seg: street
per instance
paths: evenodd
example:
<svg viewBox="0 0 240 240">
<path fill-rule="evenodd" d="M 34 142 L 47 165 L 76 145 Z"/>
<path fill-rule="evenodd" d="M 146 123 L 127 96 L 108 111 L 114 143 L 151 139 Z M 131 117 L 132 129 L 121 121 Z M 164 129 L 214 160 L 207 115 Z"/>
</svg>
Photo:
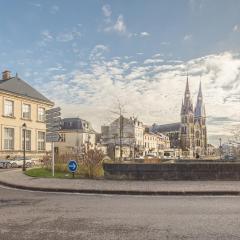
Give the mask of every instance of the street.
<svg viewBox="0 0 240 240">
<path fill-rule="evenodd" d="M 148 196 L 92 195 L 31 192 L 0 187 L 0 239 L 6 240 L 39 239 L 108 239 L 189 239 L 240 239 L 240 231 L 239 227 L 240 221 L 240 197 L 234 197 L 159 197 Z"/>
</svg>

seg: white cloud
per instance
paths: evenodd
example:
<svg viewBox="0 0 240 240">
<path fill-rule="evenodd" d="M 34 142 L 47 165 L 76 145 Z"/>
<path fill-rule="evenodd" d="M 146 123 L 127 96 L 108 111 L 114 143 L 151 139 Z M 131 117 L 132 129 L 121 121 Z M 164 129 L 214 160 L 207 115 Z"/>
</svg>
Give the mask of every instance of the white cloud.
<svg viewBox="0 0 240 240">
<path fill-rule="evenodd" d="M 71 30 L 73 31 L 59 33 L 56 37 L 56 40 L 60 42 L 68 42 L 73 40 L 82 36 L 81 32 L 75 29 Z"/>
<path fill-rule="evenodd" d="M 184 41 L 188 41 L 192 40 L 192 35 L 190 34 L 186 34 L 183 39 Z"/>
<path fill-rule="evenodd" d="M 239 109 L 240 105 L 240 54 L 234 54 L 230 52 L 209 55 L 184 62 L 178 60 L 166 61 L 156 58 L 145 59 L 141 62 L 137 62 L 133 59 L 117 58 L 106 60 L 105 53 L 109 51 L 107 46 L 100 44 L 95 46 L 91 52 L 88 65 L 81 66 L 75 72 L 66 73 L 62 76 L 58 74 L 48 82 L 45 86 L 41 86 L 47 96 L 56 101 L 58 105 L 62 105 L 64 116 L 74 116 L 78 115 L 91 121 L 95 127 L 99 130 L 101 125 L 107 122 L 110 114 L 109 109 L 113 109 L 117 97 L 126 104 L 125 108 L 128 116 L 134 113 L 143 121 L 147 124 L 176 122 L 180 120 L 180 109 L 185 87 L 186 79 L 186 71 L 188 68 L 191 93 L 193 97 L 193 103 L 195 104 L 201 74 L 204 99 L 209 123 L 208 130 L 211 140 L 217 135 L 228 135 L 227 129 L 231 128 L 233 124 L 239 123 L 240 115 Z M 228 121 L 224 121 L 224 117 L 228 117 Z M 158 63 L 154 60 L 160 60 Z"/>
<path fill-rule="evenodd" d="M 113 30 L 119 33 L 126 33 L 126 30 L 127 28 L 122 15 L 119 15 L 119 16 L 116 22 L 113 27 Z"/>
<path fill-rule="evenodd" d="M 234 25 L 233 30 L 233 32 L 240 32 L 240 28 L 239 25 Z"/>
<path fill-rule="evenodd" d="M 151 35 L 147 32 L 141 32 L 140 35 L 143 36 L 149 36 Z"/>
<path fill-rule="evenodd" d="M 75 27 L 68 31 L 57 33 L 53 33 L 48 30 L 43 30 L 41 33 L 41 40 L 37 43 L 41 46 L 46 46 L 47 42 L 55 41 L 62 42 L 69 42 L 79 38 L 83 35 L 81 33 L 78 29 L 78 27 Z"/>
<path fill-rule="evenodd" d="M 161 59 L 146 59 L 144 62 L 144 64 L 152 64 L 161 63 L 165 61 Z"/>
<path fill-rule="evenodd" d="M 110 5 L 106 4 L 107 5 L 103 5 L 102 8 L 103 15 L 106 17 L 110 17 L 112 13 Z"/>
<path fill-rule="evenodd" d="M 44 31 L 43 30 L 41 34 L 44 40 L 49 41 L 53 40 L 53 37 L 51 33 L 49 32 L 51 31 L 45 30 Z"/>
</svg>

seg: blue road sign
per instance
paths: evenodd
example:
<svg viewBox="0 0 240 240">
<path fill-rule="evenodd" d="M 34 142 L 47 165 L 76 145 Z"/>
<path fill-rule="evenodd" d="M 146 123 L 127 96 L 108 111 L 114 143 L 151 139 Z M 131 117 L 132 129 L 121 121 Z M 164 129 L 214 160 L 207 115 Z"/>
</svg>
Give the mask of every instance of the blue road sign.
<svg viewBox="0 0 240 240">
<path fill-rule="evenodd" d="M 68 163 L 68 168 L 70 172 L 74 173 L 77 169 L 78 166 L 76 161 L 74 160 L 70 160 Z"/>
</svg>

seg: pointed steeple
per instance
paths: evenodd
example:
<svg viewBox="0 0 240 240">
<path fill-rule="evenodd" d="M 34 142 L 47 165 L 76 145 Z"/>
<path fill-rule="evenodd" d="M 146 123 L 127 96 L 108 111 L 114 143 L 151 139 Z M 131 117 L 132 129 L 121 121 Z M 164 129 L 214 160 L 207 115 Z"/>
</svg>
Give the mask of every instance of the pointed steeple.
<svg viewBox="0 0 240 240">
<path fill-rule="evenodd" d="M 198 94 L 198 98 L 202 98 L 202 93 L 201 80 L 200 81 Z"/>
<path fill-rule="evenodd" d="M 184 107 L 183 98 L 182 100 L 181 113 L 182 115 L 184 112 Z"/>
<path fill-rule="evenodd" d="M 189 85 L 188 76 L 188 72 L 187 74 L 187 78 L 185 92 L 183 105 L 182 110 L 184 110 L 180 112 L 183 114 L 186 114 L 190 112 L 193 112 L 193 106 L 191 98 Z"/>
<path fill-rule="evenodd" d="M 198 94 L 197 99 L 197 101 L 194 113 L 195 117 L 205 117 L 205 107 L 203 103 L 202 89 L 201 85 L 201 81 L 200 81 Z"/>
<path fill-rule="evenodd" d="M 189 84 L 188 77 L 188 72 L 187 74 L 187 78 L 185 92 L 185 96 L 187 93 L 190 94 Z"/>
</svg>

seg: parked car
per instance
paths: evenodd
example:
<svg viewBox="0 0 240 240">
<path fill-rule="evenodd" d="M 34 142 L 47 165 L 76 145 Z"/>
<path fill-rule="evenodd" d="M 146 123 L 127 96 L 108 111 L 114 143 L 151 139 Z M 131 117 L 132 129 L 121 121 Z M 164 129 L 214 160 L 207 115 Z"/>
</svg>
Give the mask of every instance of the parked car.
<svg viewBox="0 0 240 240">
<path fill-rule="evenodd" d="M 17 157 L 17 158 L 10 160 L 9 159 L 12 168 L 16 168 L 24 166 L 23 165 L 24 160 L 23 157 Z M 34 162 L 30 159 L 32 158 L 26 157 L 26 168 L 28 168 L 34 166 Z"/>
</svg>

